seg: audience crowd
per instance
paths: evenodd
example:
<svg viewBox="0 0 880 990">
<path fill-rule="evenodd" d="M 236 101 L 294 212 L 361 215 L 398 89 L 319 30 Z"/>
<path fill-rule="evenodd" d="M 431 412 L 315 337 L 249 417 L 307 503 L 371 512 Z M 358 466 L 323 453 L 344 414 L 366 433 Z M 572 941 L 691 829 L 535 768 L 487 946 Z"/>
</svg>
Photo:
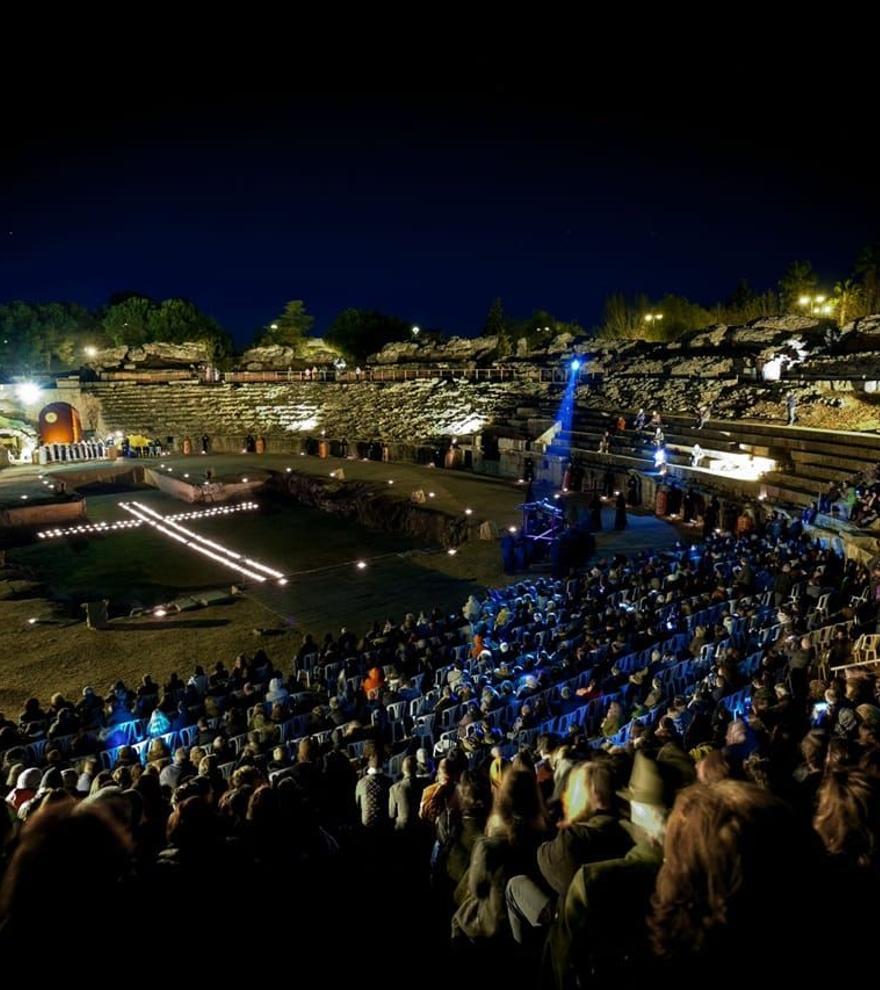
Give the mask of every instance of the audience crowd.
<svg viewBox="0 0 880 990">
<path fill-rule="evenodd" d="M 489 978 L 550 988 L 706 979 L 712 986 L 828 978 L 864 948 L 880 863 L 880 680 L 854 647 L 860 636 L 877 632 L 879 573 L 810 540 L 799 523 L 776 517 L 745 534 L 711 531 L 700 545 L 602 559 L 564 579 L 534 578 L 468 600 L 459 616 L 433 611 L 377 622 L 362 637 L 345 628 L 318 641 L 307 635 L 296 655 L 278 665 L 263 652 L 140 683 L 28 701 L 19 713 L 0 714 L 0 753 L 5 814 L 0 814 L 0 945 L 9 959 L 42 944 L 72 966 L 89 957 L 143 964 L 158 979 L 174 978 L 166 963 L 180 955 L 206 974 L 230 964 L 312 980 L 384 983 L 407 975 L 422 985 Z"/>
</svg>

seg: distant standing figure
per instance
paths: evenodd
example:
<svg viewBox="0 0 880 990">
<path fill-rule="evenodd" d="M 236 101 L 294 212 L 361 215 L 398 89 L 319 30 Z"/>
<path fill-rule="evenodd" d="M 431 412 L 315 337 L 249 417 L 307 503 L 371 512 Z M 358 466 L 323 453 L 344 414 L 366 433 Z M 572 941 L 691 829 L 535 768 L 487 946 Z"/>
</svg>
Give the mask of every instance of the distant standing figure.
<svg viewBox="0 0 880 990">
<path fill-rule="evenodd" d="M 710 406 L 707 404 L 701 404 L 698 408 L 698 418 L 697 429 L 703 429 L 710 415 Z"/>
<path fill-rule="evenodd" d="M 245 446 L 246 452 L 251 453 L 256 452 L 256 441 L 253 435 L 249 433 L 246 438 L 245 442 Z"/>
<path fill-rule="evenodd" d="M 699 468 L 704 457 L 704 452 L 699 443 L 696 443 L 692 449 L 691 460 L 691 467 Z"/>
<path fill-rule="evenodd" d="M 207 434 L 203 434 L 201 439 L 202 449 L 202 454 L 207 454 L 209 451 L 210 442 L 210 438 Z"/>
<path fill-rule="evenodd" d="M 636 506 L 640 503 L 639 480 L 636 474 L 630 473 L 627 482 L 628 501 L 631 506 Z"/>
<path fill-rule="evenodd" d="M 788 421 L 787 425 L 792 426 L 797 422 L 797 398 L 793 392 L 788 392 L 786 398 L 786 405 L 788 417 Z"/>
<path fill-rule="evenodd" d="M 627 525 L 627 518 L 626 499 L 622 491 L 617 495 L 616 504 L 616 508 L 614 528 L 619 531 L 625 529 Z"/>
<path fill-rule="evenodd" d="M 644 430 L 646 422 L 646 415 L 644 409 L 640 408 L 636 416 L 634 422 L 634 428 L 638 433 Z"/>
<path fill-rule="evenodd" d="M 683 521 L 686 523 L 691 522 L 694 514 L 695 504 L 693 489 L 689 488 L 684 493 L 682 502 L 683 514 Z"/>
</svg>

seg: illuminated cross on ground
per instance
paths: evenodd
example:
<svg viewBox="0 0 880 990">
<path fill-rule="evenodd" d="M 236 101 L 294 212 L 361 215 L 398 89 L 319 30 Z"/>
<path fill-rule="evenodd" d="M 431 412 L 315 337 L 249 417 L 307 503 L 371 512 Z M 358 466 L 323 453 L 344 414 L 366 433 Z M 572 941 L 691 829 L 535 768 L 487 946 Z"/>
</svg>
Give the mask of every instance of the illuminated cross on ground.
<svg viewBox="0 0 880 990">
<path fill-rule="evenodd" d="M 270 577 L 274 577 L 282 586 L 288 582 L 282 573 L 252 558 L 246 557 L 216 542 L 206 538 L 179 523 L 165 517 L 140 502 L 122 502 L 119 507 L 164 535 L 200 554 L 207 556 L 223 566 L 233 569 L 259 583 L 263 583 Z"/>
<path fill-rule="evenodd" d="M 182 525 L 179 520 L 204 518 L 227 515 L 242 511 L 251 511 L 259 507 L 255 502 L 246 502 L 235 506 L 215 507 L 211 509 L 163 516 L 141 502 L 119 502 L 120 508 L 134 518 L 111 523 L 89 524 L 40 532 L 36 535 L 42 539 L 98 533 L 121 532 L 146 525 L 182 545 L 261 584 L 273 577 L 279 585 L 287 585 L 287 580 L 283 573 L 205 537 Z"/>
<path fill-rule="evenodd" d="M 90 534 L 104 534 L 117 533 L 141 527 L 144 521 L 138 519 L 126 519 L 112 522 L 89 523 L 66 527 L 43 530 L 35 534 L 40 539 L 49 539 Z M 217 506 L 210 509 L 174 514 L 164 517 L 165 521 L 175 521 L 219 517 L 247 511 L 253 511 L 259 508 L 258 503 L 249 501 L 230 506 Z"/>
</svg>

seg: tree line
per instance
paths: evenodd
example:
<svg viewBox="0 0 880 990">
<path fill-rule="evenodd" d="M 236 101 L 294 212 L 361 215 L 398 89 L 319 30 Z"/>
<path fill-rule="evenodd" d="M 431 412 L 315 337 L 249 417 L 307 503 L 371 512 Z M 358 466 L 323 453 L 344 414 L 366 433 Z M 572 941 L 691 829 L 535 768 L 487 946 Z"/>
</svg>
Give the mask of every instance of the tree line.
<svg viewBox="0 0 880 990">
<path fill-rule="evenodd" d="M 717 323 L 742 324 L 759 317 L 798 313 L 822 313 L 842 325 L 862 315 L 880 312 L 880 243 L 867 247 L 858 254 L 851 273 L 826 291 L 818 308 L 815 304 L 821 281 L 809 261 L 792 261 L 775 285 L 756 291 L 743 279 L 725 300 L 705 305 L 671 293 L 655 299 L 643 294 L 611 293 L 605 300 L 601 323 L 585 328 L 575 321 L 560 320 L 547 310 L 537 309 L 524 318 L 507 314 L 500 299 L 493 300 L 479 332 L 498 337 L 502 357 L 543 346 L 562 333 L 610 338 L 671 340 L 685 331 Z M 72 302 L 37 303 L 16 301 L 0 305 L 0 374 L 16 374 L 74 368 L 87 363 L 92 348 L 134 347 L 154 342 L 203 342 L 212 361 L 222 366 L 231 359 L 234 349 L 231 334 L 190 300 L 179 298 L 155 300 L 134 292 L 111 296 L 106 305 L 94 311 Z M 391 341 L 414 340 L 411 320 L 373 310 L 346 308 L 337 315 L 323 333 L 321 341 L 341 358 L 359 363 Z M 304 355 L 315 324 L 303 300 L 293 300 L 253 334 L 254 345 L 291 347 L 294 356 Z M 418 339 L 442 336 L 442 331 L 424 328 Z"/>
</svg>

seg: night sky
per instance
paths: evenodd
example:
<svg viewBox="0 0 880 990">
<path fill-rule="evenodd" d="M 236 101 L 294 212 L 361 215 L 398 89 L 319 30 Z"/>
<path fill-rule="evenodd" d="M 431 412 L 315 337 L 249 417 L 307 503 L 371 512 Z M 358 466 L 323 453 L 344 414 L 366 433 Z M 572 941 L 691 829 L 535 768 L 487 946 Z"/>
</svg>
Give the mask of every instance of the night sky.
<svg viewBox="0 0 880 990">
<path fill-rule="evenodd" d="M 836 111 L 834 130 L 815 127 L 814 107 L 765 94 L 728 94 L 707 105 L 668 92 L 612 106 L 589 86 L 567 85 L 539 92 L 496 86 L 478 92 L 286 94 L 169 93 L 108 87 L 62 90 L 26 106 L 7 108 L 7 133 L 15 135 L 0 163 L 0 299 L 70 300 L 97 307 L 114 291 L 135 290 L 158 298 L 187 296 L 227 327 L 241 344 L 294 297 L 304 299 L 320 332 L 340 309 L 350 306 L 380 309 L 430 327 L 473 336 L 480 328 L 491 300 L 500 295 L 508 312 L 522 317 L 538 306 L 588 326 L 599 322 L 603 298 L 611 291 L 677 292 L 707 304 L 730 293 L 741 277 L 757 288 L 771 286 L 789 261 L 807 257 L 828 281 L 849 272 L 858 249 L 880 236 L 880 221 L 872 155 L 848 152 L 837 128 L 857 125 L 864 109 L 850 104 Z"/>
</svg>

